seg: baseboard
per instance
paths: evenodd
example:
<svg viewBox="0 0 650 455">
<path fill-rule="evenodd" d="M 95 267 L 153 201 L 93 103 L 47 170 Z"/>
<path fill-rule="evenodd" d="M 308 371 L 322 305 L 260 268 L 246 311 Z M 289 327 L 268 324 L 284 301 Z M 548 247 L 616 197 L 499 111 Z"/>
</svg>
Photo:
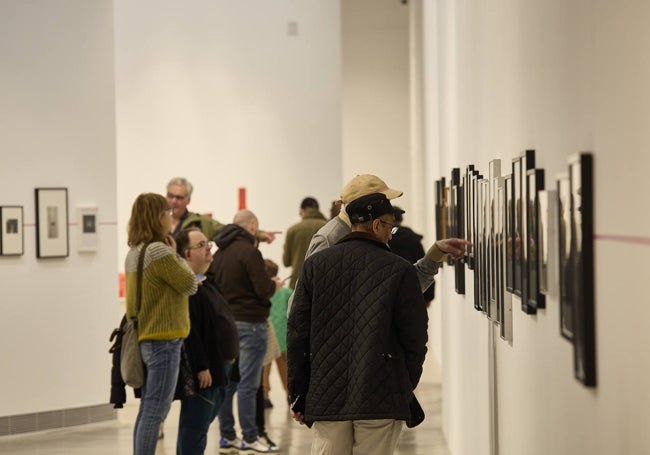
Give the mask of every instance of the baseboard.
<svg viewBox="0 0 650 455">
<path fill-rule="evenodd" d="M 117 419 L 117 412 L 110 403 L 92 406 L 28 414 L 0 417 L 0 436 L 5 436 L 37 431 L 68 427 Z"/>
</svg>

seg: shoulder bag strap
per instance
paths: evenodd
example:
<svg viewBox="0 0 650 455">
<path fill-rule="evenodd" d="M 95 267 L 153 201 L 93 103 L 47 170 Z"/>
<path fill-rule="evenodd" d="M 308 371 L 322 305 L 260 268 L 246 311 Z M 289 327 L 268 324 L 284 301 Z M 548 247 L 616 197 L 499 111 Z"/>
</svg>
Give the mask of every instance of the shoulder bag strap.
<svg viewBox="0 0 650 455">
<path fill-rule="evenodd" d="M 135 316 L 132 320 L 137 320 L 137 316 L 139 312 L 141 300 L 142 290 L 143 267 L 144 263 L 144 259 L 145 253 L 147 248 L 151 242 L 149 242 L 144 244 L 140 252 L 139 256 L 137 272 L 137 291 L 135 311 Z"/>
</svg>

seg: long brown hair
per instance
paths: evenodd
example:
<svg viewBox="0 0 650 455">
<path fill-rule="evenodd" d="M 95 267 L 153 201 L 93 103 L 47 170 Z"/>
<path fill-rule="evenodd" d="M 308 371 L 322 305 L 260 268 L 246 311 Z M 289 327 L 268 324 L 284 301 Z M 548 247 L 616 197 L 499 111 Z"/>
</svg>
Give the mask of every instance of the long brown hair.
<svg viewBox="0 0 650 455">
<path fill-rule="evenodd" d="M 153 193 L 141 193 L 133 203 L 131 215 L 128 225 L 128 246 L 135 246 L 145 242 L 164 241 L 167 235 L 166 228 L 163 224 L 162 219 L 164 212 L 170 208 L 165 197 L 159 194 Z"/>
</svg>

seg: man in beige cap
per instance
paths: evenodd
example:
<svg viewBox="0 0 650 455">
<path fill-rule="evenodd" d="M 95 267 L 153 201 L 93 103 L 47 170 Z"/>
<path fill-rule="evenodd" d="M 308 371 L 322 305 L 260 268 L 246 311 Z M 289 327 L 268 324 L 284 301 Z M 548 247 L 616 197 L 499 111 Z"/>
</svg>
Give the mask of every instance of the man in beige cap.
<svg viewBox="0 0 650 455">
<path fill-rule="evenodd" d="M 414 265 L 417 273 L 420 286 L 423 292 L 430 287 L 434 280 L 434 275 L 438 272 L 441 262 L 448 253 L 457 256 L 461 254 L 468 242 L 462 239 L 452 238 L 436 241 L 429 249 L 423 258 L 419 259 Z M 345 185 L 341 192 L 341 202 L 345 205 L 363 196 L 374 193 L 383 193 L 390 201 L 403 195 L 402 191 L 390 188 L 384 181 L 375 175 L 367 174 L 362 174 L 355 177 Z M 338 216 L 332 219 L 314 235 L 304 259 L 315 253 L 330 247 L 352 231 L 350 220 L 344 206 Z M 291 309 L 292 298 L 288 305 Z"/>
</svg>

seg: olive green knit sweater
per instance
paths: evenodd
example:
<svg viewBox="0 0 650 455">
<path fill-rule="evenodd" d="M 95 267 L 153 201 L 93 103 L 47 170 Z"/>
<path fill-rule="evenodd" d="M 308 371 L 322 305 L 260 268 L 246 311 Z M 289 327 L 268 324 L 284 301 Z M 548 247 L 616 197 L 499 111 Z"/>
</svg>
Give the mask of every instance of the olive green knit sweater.
<svg viewBox="0 0 650 455">
<path fill-rule="evenodd" d="M 154 242 L 149 245 L 145 253 L 143 269 L 142 290 L 139 313 L 137 315 L 139 341 L 148 340 L 167 340 L 187 337 L 190 329 L 188 302 L 188 295 L 194 294 L 197 289 L 196 277 L 183 260 L 178 257 L 172 248 L 161 242 Z M 125 263 L 126 289 L 126 308 L 127 316 L 131 317 L 135 315 L 137 288 L 137 269 L 139 256 L 143 243 L 130 249 L 127 255 Z"/>
</svg>

